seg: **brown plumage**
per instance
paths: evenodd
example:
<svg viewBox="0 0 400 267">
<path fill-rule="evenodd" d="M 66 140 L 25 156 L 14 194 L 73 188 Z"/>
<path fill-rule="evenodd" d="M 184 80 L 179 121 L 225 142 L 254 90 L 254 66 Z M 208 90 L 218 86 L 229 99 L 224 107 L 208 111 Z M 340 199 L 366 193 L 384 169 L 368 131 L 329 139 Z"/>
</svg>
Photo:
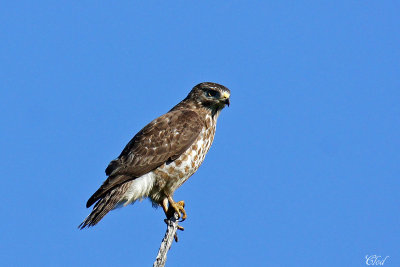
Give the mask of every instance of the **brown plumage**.
<svg viewBox="0 0 400 267">
<path fill-rule="evenodd" d="M 152 121 L 134 136 L 116 160 L 111 161 L 105 171 L 108 178 L 88 200 L 86 206 L 95 205 L 92 211 L 79 227 L 82 229 L 96 224 L 111 210 L 121 205 L 127 205 L 143 198 L 149 197 L 154 206 L 162 206 L 166 215 L 171 208 L 179 213 L 185 220 L 186 214 L 182 202 L 176 203 L 172 198 L 174 191 L 181 185 L 198 169 L 210 147 L 214 138 L 216 123 L 219 113 L 229 101 L 230 91 L 224 86 L 214 83 L 202 83 L 195 86 L 186 98 L 167 113 Z"/>
</svg>

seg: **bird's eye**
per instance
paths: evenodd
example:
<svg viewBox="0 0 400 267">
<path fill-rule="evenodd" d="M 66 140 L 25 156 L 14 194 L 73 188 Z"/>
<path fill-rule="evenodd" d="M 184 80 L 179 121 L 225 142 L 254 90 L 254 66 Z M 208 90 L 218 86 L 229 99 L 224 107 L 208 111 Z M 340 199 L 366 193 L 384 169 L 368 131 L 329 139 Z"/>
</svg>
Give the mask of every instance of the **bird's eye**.
<svg viewBox="0 0 400 267">
<path fill-rule="evenodd" d="M 218 96 L 219 93 L 216 91 L 212 90 L 208 90 L 206 93 L 208 97 L 214 97 Z"/>
</svg>

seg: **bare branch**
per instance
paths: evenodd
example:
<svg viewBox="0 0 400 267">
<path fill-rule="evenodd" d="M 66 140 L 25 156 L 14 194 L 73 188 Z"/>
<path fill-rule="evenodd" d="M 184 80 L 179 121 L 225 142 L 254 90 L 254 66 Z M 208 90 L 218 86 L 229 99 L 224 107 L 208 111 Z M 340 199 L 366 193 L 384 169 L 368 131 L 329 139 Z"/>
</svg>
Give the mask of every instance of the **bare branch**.
<svg viewBox="0 0 400 267">
<path fill-rule="evenodd" d="M 153 265 L 153 267 L 164 267 L 166 262 L 168 252 L 171 247 L 172 243 L 175 237 L 176 242 L 178 241 L 177 238 L 176 232 L 178 228 L 178 220 L 179 218 L 177 213 L 175 212 L 173 216 L 170 218 L 166 220 L 167 225 L 167 229 L 165 235 L 163 239 L 155 261 Z"/>
</svg>

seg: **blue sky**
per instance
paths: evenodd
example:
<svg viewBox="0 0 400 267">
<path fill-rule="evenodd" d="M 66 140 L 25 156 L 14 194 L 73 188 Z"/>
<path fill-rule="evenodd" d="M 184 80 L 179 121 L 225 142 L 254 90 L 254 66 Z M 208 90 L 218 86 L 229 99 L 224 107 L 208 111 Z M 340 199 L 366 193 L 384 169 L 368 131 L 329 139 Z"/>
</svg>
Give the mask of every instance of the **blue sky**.
<svg viewBox="0 0 400 267">
<path fill-rule="evenodd" d="M 2 201 L 0 227 L 0 262 L 5 266 L 150 266 L 154 260 L 165 229 L 162 210 L 152 208 L 148 201 L 111 212 L 94 228 L 82 231 L 76 228 L 89 212 L 85 207 L 86 201 L 105 178 L 104 169 L 120 152 L 133 135 L 151 120 L 167 111 L 184 97 L 195 84 L 205 81 L 219 82 L 232 90 L 231 106 L 221 113 L 214 143 L 201 169 L 175 193 L 175 200 L 185 199 L 188 218 L 183 224 L 185 230 L 169 252 L 166 266 L 364 266 L 366 255 L 389 256 L 386 266 L 400 266 L 399 206 L 400 174 L 400 34 L 399 3 L 395 1 L 368 1 L 164 1 L 79 1 L 9 1 L 0 5 L 0 47 L 1 129 L 0 133 L 2 185 L 0 191 Z"/>
</svg>

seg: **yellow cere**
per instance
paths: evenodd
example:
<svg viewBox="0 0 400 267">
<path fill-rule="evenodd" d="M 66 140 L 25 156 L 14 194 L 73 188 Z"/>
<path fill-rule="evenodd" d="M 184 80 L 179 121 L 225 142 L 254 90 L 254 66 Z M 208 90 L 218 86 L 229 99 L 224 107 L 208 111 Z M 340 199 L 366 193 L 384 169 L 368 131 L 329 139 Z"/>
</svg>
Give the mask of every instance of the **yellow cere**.
<svg viewBox="0 0 400 267">
<path fill-rule="evenodd" d="M 222 96 L 225 98 L 229 98 L 230 96 L 231 95 L 227 92 L 223 92 Z"/>
</svg>

